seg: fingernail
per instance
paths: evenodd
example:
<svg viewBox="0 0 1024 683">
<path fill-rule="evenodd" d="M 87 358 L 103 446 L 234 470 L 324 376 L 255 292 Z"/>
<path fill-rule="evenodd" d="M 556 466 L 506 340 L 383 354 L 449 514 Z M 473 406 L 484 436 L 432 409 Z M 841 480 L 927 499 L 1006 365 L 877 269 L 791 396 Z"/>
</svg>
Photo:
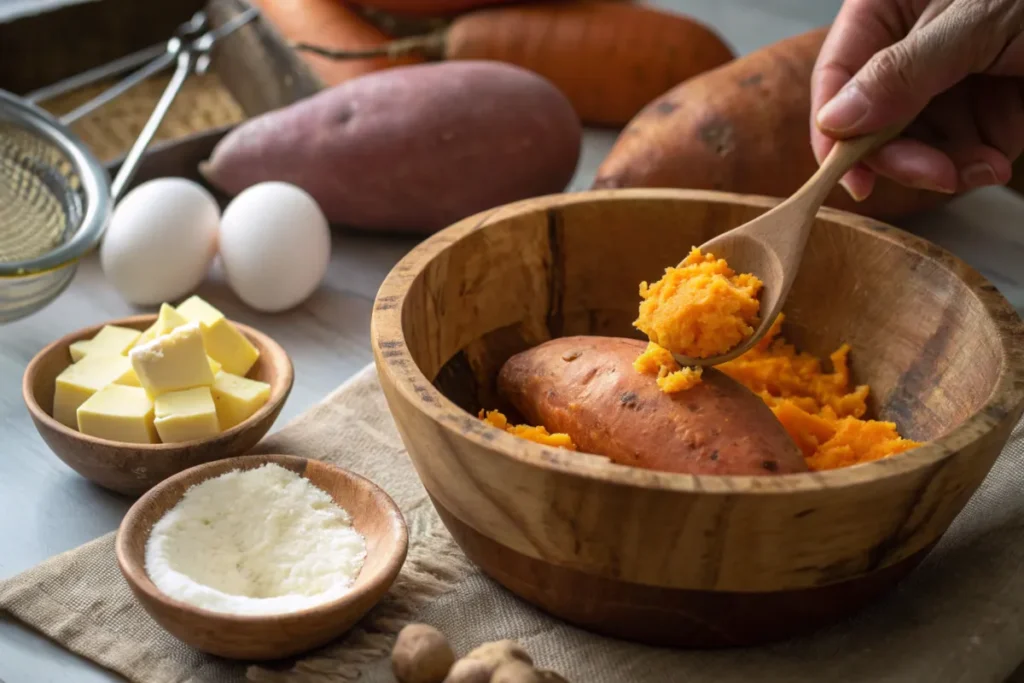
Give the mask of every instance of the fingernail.
<svg viewBox="0 0 1024 683">
<path fill-rule="evenodd" d="M 938 185 L 927 180 L 917 180 L 916 182 L 912 182 L 912 186 L 918 189 L 946 194 L 955 194 L 958 188 Z"/>
<path fill-rule="evenodd" d="M 867 197 L 854 191 L 848 183 L 845 178 L 838 181 L 841 186 L 855 201 L 860 202 L 864 200 Z"/>
<path fill-rule="evenodd" d="M 845 87 L 819 110 L 817 117 L 817 124 L 824 130 L 839 133 L 843 133 L 853 128 L 867 116 L 870 106 L 868 99 L 854 82 Z"/>
<path fill-rule="evenodd" d="M 999 184 L 998 178 L 992 166 L 984 162 L 980 162 L 965 167 L 961 172 L 961 178 L 965 185 L 969 187 L 974 188 Z"/>
</svg>

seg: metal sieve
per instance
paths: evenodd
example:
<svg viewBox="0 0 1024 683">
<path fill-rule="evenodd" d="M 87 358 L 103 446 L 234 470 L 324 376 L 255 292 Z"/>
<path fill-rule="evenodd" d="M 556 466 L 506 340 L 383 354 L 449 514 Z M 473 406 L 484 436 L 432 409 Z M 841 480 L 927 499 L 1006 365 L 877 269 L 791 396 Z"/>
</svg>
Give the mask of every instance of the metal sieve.
<svg viewBox="0 0 1024 683">
<path fill-rule="evenodd" d="M 0 323 L 14 321 L 45 307 L 67 287 L 76 272 L 78 260 L 99 243 L 115 204 L 130 183 L 139 162 L 182 86 L 192 73 L 203 73 L 209 68 L 210 52 L 215 42 L 258 17 L 256 9 L 249 9 L 216 29 L 208 31 L 205 13 L 198 13 L 163 46 L 152 47 L 21 98 L 0 89 Z M 108 180 L 105 169 L 85 145 L 68 129 L 68 125 L 172 64 L 176 66 L 170 81 L 112 182 Z M 93 99 L 58 119 L 38 107 L 36 102 L 134 68 L 134 72 Z"/>
</svg>

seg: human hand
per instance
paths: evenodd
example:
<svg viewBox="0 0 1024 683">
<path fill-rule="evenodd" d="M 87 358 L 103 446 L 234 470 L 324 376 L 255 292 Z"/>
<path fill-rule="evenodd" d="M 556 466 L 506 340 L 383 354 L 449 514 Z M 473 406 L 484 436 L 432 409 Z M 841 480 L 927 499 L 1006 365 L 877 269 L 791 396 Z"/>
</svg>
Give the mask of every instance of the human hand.
<svg viewBox="0 0 1024 683">
<path fill-rule="evenodd" d="M 878 174 L 908 186 L 948 193 L 1008 182 L 1012 163 L 1024 150 L 1024 81 L 1017 77 L 1024 76 L 1024 2 L 1013 0 L 846 0 L 826 38 L 812 74 L 811 143 L 819 164 L 837 140 L 874 132 L 888 125 L 909 123 L 900 137 L 880 148 L 847 174 L 841 183 L 856 200 L 869 197 Z"/>
</svg>

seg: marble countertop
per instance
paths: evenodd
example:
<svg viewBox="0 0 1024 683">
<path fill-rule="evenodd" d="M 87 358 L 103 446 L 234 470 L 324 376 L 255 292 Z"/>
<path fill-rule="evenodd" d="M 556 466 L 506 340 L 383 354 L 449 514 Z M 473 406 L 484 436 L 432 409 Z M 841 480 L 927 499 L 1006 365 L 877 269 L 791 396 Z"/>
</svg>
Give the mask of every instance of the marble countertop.
<svg viewBox="0 0 1024 683">
<path fill-rule="evenodd" d="M 11 576 L 51 556 L 77 546 L 117 527 L 131 500 L 106 492 L 86 482 L 58 460 L 38 437 L 20 397 L 20 379 L 29 360 L 43 345 L 71 330 L 134 312 L 105 282 L 95 259 L 85 260 L 72 286 L 51 306 L 30 318 L 0 327 L 0 436 L 3 442 L 0 477 L 0 578 Z M 393 264 L 415 243 L 408 239 L 378 238 L 339 233 L 334 236 L 332 259 L 327 278 L 320 290 L 300 308 L 282 315 L 263 316 L 245 309 L 216 275 L 198 292 L 235 319 L 255 326 L 279 340 L 294 360 L 297 384 L 277 425 L 304 411 L 372 360 L 368 344 L 371 305 L 378 286 Z M 1018 309 L 1024 314 L 1024 198 L 1004 189 L 986 189 L 960 199 L 946 207 L 900 225 L 951 250 L 989 278 Z M 663 0 L 657 4 L 689 12 L 716 26 L 738 51 L 745 52 L 831 20 L 840 3 L 836 0 L 808 3 L 801 0 L 774 0 L 769 8 L 757 0 Z M 93 682 L 121 679 L 75 656 L 20 625 L 0 619 L 0 683 Z M 588 131 L 579 171 L 571 189 L 585 188 L 616 136 L 608 131 Z"/>
</svg>

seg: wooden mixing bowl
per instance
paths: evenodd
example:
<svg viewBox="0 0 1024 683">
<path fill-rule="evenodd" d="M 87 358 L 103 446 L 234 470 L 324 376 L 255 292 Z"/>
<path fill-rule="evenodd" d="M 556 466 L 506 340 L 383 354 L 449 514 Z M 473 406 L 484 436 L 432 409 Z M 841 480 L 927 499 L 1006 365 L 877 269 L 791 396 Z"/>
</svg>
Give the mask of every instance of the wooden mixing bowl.
<svg viewBox="0 0 1024 683">
<path fill-rule="evenodd" d="M 613 636 L 675 646 L 746 645 L 777 639 L 830 622 L 890 588 L 924 558 L 983 480 L 1024 410 L 1024 327 L 1000 292 L 971 268 L 933 244 L 872 220 L 836 211 L 821 211 L 787 307 L 784 334 L 800 348 L 825 358 L 844 341 L 851 345 L 854 380 L 872 386 L 871 410 L 883 419 L 895 421 L 905 436 L 929 443 L 904 454 L 844 469 L 769 477 L 696 476 L 654 472 L 611 464 L 607 459 L 536 445 L 489 426 L 474 416 L 480 408 L 496 406 L 495 375 L 508 356 L 553 337 L 583 334 L 637 337 L 638 282 L 652 281 L 709 237 L 752 219 L 774 204 L 774 200 L 703 191 L 624 190 L 564 195 L 511 204 L 465 220 L 426 240 L 395 267 L 379 291 L 373 315 L 372 343 L 381 383 L 407 449 L 440 515 L 463 550 L 483 571 L 526 600 L 572 623 Z"/>
<path fill-rule="evenodd" d="M 408 552 L 408 529 L 399 508 L 385 492 L 369 480 L 327 463 L 288 455 L 254 455 L 223 460 L 191 468 L 159 484 L 135 502 L 120 525 L 116 540 L 116 554 L 120 569 L 137 599 L 154 620 L 175 637 L 204 652 L 233 659 L 258 660 L 278 659 L 319 647 L 345 633 L 384 597 L 401 570 Z M 349 513 L 354 528 L 366 541 L 366 559 L 350 590 L 336 600 L 295 612 L 277 615 L 234 615 L 210 611 L 169 597 L 152 582 L 145 568 L 145 547 L 154 525 L 180 501 L 189 487 L 230 471 L 254 469 L 270 462 L 299 474 L 330 495 L 334 502 Z"/>
<path fill-rule="evenodd" d="M 269 431 L 284 405 L 293 385 L 294 375 L 292 364 L 285 350 L 265 334 L 239 323 L 234 323 L 261 354 L 247 377 L 271 384 L 271 394 L 266 404 L 246 420 L 212 438 L 197 441 L 163 444 L 141 444 L 117 442 L 90 436 L 65 426 L 52 417 L 53 402 L 56 377 L 71 364 L 69 346 L 76 341 L 91 339 L 105 324 L 144 330 L 154 322 L 158 316 L 150 314 L 109 321 L 76 331 L 46 346 L 30 362 L 23 376 L 22 388 L 23 398 L 40 435 L 57 456 L 79 474 L 102 487 L 122 494 L 138 496 L 170 476 L 196 465 L 246 453 Z"/>
</svg>

